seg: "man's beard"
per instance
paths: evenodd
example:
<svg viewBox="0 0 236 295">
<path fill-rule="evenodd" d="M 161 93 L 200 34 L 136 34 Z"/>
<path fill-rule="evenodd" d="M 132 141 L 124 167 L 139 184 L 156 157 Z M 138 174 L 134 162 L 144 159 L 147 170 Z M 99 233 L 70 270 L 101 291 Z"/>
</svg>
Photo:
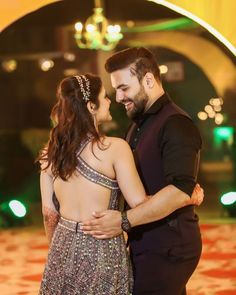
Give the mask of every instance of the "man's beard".
<svg viewBox="0 0 236 295">
<path fill-rule="evenodd" d="M 127 111 L 127 116 L 131 119 L 133 120 L 137 118 L 142 114 L 144 113 L 145 109 L 147 103 L 149 98 L 148 97 L 145 91 L 143 86 L 141 86 L 140 91 L 136 94 L 134 98 L 127 98 L 126 102 L 127 101 L 133 102 L 133 106 L 132 110 L 128 111 L 130 110 Z"/>
</svg>

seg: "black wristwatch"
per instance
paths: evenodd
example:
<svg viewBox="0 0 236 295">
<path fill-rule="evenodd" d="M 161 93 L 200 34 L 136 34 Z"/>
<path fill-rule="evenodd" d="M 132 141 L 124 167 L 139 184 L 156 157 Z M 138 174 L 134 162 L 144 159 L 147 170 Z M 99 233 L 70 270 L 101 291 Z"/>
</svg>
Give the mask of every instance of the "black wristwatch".
<svg viewBox="0 0 236 295">
<path fill-rule="evenodd" d="M 121 226 L 122 230 L 126 232 L 130 232 L 131 230 L 131 225 L 127 217 L 127 211 L 123 211 L 122 213 L 121 211 Z"/>
</svg>

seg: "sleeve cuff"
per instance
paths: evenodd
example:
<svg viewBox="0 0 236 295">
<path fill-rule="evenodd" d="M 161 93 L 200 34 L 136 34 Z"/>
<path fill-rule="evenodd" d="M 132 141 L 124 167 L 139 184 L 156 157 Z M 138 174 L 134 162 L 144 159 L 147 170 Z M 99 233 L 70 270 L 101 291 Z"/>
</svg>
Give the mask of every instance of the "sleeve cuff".
<svg viewBox="0 0 236 295">
<path fill-rule="evenodd" d="M 192 181 L 190 181 L 187 182 L 175 180 L 170 183 L 170 184 L 174 185 L 176 187 L 180 190 L 187 194 L 190 198 L 192 194 L 196 184 L 196 182 Z"/>
</svg>

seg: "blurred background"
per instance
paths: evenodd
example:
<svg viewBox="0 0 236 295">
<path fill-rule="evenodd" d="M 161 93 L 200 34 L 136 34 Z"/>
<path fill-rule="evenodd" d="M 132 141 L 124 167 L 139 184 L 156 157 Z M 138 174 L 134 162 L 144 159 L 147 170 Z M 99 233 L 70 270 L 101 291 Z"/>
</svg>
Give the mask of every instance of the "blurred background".
<svg viewBox="0 0 236 295">
<path fill-rule="evenodd" d="M 205 201 L 197 210 L 202 219 L 219 219 L 236 218 L 236 137 L 235 133 L 236 123 L 236 70 L 235 66 L 236 24 L 235 18 L 236 4 L 235 0 L 221 1 L 186 1 L 106 0 L 26 1 L 1 1 L 0 6 L 0 184 L 0 228 L 23 225 L 38 225 L 42 223 L 39 185 L 39 167 L 34 162 L 39 151 L 47 141 L 50 127 L 49 115 L 56 98 L 55 94 L 58 83 L 65 76 L 91 72 L 101 75 L 110 96 L 113 100 L 112 106 L 113 122 L 102 127 L 108 135 L 123 136 L 129 123 L 123 107 L 116 104 L 114 100 L 114 92 L 111 87 L 109 78 L 104 69 L 105 60 L 114 52 L 131 46 L 145 46 L 155 54 L 159 64 L 165 88 L 175 102 L 188 112 L 200 130 L 203 140 L 199 182 L 205 191 Z"/>
</svg>

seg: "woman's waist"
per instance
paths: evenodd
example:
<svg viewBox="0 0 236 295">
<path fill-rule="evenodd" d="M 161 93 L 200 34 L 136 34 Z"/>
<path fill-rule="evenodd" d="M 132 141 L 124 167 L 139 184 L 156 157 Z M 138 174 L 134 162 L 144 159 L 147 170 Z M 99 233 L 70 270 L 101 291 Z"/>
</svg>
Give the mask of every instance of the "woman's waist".
<svg viewBox="0 0 236 295">
<path fill-rule="evenodd" d="M 90 240 L 96 240 L 101 242 L 102 243 L 106 241 L 107 240 L 117 240 L 117 241 L 121 239 L 125 244 L 124 240 L 124 236 L 123 233 L 114 237 L 103 240 L 100 240 L 90 235 L 84 233 L 82 229 L 81 230 L 82 221 L 77 221 L 68 219 L 64 217 L 60 216 L 60 218 L 57 225 L 60 229 L 60 230 L 64 230 L 64 229 L 73 233 L 77 234 L 77 233 L 85 238 L 87 238 Z"/>
<path fill-rule="evenodd" d="M 81 227 L 82 221 L 71 219 L 70 219 L 60 216 L 59 223 L 58 221 L 58 226 L 62 227 L 71 231 L 76 232 L 76 233 L 80 231 L 81 232 L 82 232 Z"/>
<path fill-rule="evenodd" d="M 61 205 L 60 208 L 59 212 L 60 216 L 61 216 L 66 219 L 69 220 L 77 222 L 81 222 L 89 220 L 94 218 L 93 215 L 94 212 L 103 212 L 109 209 L 109 204 L 100 204 L 96 206 L 96 204 L 81 205 L 81 206 L 74 204 L 72 205 L 74 206 L 65 206 Z M 120 209 L 118 207 L 116 207 L 118 208 L 112 208 L 116 210 Z"/>
<path fill-rule="evenodd" d="M 65 222 L 65 221 L 70 223 L 72 224 L 77 223 L 81 224 L 82 222 L 94 219 L 93 214 L 93 212 L 102 212 L 108 209 L 105 207 L 100 209 L 96 209 L 90 208 L 90 210 L 82 210 L 75 207 L 72 210 L 68 209 L 66 210 L 62 208 L 60 208 L 60 213 L 59 211 L 60 217 L 60 221 Z"/>
</svg>

